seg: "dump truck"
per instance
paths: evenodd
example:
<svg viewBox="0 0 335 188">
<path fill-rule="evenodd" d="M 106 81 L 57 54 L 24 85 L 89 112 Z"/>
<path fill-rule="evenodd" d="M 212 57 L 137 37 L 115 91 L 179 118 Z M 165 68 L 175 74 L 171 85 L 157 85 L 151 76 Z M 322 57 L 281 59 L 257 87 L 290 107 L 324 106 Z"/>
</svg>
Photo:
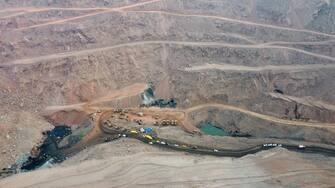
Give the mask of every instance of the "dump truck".
<svg viewBox="0 0 335 188">
<path fill-rule="evenodd" d="M 143 117 L 144 115 L 144 113 L 142 112 L 138 112 L 136 115 L 140 116 L 138 117 Z"/>
<path fill-rule="evenodd" d="M 138 132 L 134 130 L 131 130 L 130 133 L 134 134 L 138 134 Z"/>
<path fill-rule="evenodd" d="M 149 140 L 153 140 L 152 136 L 148 135 L 143 135 L 143 137 Z"/>
</svg>

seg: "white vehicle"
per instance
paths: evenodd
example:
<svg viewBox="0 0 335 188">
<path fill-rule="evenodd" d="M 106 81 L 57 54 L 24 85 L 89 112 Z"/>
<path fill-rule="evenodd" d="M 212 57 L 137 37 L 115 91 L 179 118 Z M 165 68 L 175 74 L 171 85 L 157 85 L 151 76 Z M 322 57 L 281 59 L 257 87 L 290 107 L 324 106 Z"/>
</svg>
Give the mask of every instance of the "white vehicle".
<svg viewBox="0 0 335 188">
<path fill-rule="evenodd" d="M 268 144 L 263 144 L 264 147 L 275 147 L 280 145 L 273 143 L 266 143 Z"/>
<path fill-rule="evenodd" d="M 122 137 L 127 137 L 127 135 L 126 134 L 122 134 Z"/>
<path fill-rule="evenodd" d="M 278 144 L 278 147 L 282 147 L 282 144 Z"/>
<path fill-rule="evenodd" d="M 154 144 L 152 143 L 154 142 L 149 142 L 150 145 Z"/>
<path fill-rule="evenodd" d="M 212 150 L 215 152 L 218 152 L 218 150 L 216 149 Z"/>
<path fill-rule="evenodd" d="M 162 141 L 161 140 L 160 144 L 165 145 L 166 145 L 166 143 Z"/>
<path fill-rule="evenodd" d="M 299 149 L 303 149 L 307 147 L 303 145 L 299 145 L 299 147 L 298 145 Z"/>
<path fill-rule="evenodd" d="M 174 144 L 175 147 L 179 147 L 179 145 L 178 144 Z"/>
</svg>

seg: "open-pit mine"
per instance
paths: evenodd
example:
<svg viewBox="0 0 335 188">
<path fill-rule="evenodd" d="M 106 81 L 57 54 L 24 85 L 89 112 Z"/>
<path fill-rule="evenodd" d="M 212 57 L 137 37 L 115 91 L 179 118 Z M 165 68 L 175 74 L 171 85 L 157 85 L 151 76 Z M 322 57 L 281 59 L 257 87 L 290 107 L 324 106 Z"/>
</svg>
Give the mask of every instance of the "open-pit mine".
<svg viewBox="0 0 335 188">
<path fill-rule="evenodd" d="M 77 187 L 262 187 L 335 187 L 335 0 L 116 0 L 0 0 L 0 188 Z"/>
</svg>

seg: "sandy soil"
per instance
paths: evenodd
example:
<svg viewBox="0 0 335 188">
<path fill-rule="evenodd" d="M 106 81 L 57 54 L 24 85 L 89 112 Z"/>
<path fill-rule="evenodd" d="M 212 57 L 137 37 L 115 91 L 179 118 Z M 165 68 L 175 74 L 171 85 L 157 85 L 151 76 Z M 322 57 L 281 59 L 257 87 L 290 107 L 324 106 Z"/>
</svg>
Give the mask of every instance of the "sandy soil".
<svg viewBox="0 0 335 188">
<path fill-rule="evenodd" d="M 335 174 L 335 159 L 316 155 L 305 155 L 287 151 L 284 149 L 274 149 L 270 151 L 262 152 L 255 155 L 251 155 L 238 159 L 213 157 L 209 156 L 187 155 L 181 153 L 162 151 L 156 148 L 145 145 L 135 140 L 127 140 L 129 139 L 100 145 L 86 150 L 69 160 L 60 166 L 50 169 L 44 169 L 7 178 L 0 181 L 0 186 L 16 188 L 63 187 L 158 187 L 271 187 L 295 187 L 298 185 L 303 185 L 303 187 L 329 187 L 335 184 L 335 179 L 333 178 Z M 17 184 L 18 181 L 22 183 Z"/>
</svg>

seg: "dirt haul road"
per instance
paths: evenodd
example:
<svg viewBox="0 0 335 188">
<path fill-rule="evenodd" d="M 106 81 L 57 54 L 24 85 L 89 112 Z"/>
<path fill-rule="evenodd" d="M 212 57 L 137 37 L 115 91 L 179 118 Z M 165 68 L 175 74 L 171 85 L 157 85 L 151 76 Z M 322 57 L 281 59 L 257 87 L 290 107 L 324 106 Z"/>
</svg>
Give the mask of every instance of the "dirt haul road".
<svg viewBox="0 0 335 188">
<path fill-rule="evenodd" d="M 188 119 L 190 114 L 194 111 L 200 110 L 206 108 L 215 108 L 219 109 L 236 111 L 258 118 L 268 121 L 293 126 L 311 127 L 318 128 L 325 128 L 331 131 L 335 131 L 335 124 L 331 123 L 311 122 L 295 121 L 284 119 L 279 118 L 267 115 L 258 113 L 237 107 L 223 104 L 210 103 L 196 106 L 186 109 L 170 109 L 150 108 L 146 108 L 142 109 L 138 108 L 131 108 L 129 109 L 135 113 L 138 112 L 142 112 L 148 115 L 153 117 L 155 114 L 159 114 L 163 119 L 166 116 L 173 117 L 177 119 L 181 122 L 180 125 L 188 132 L 192 133 L 198 130 L 196 126 L 191 124 Z M 67 106 L 55 106 L 45 109 L 50 112 L 55 111 L 53 110 L 72 109 L 83 108 L 84 105 L 79 104 L 80 106 L 73 105 Z M 108 110 L 112 110 L 115 108 L 107 107 L 96 107 L 93 105 L 87 105 L 86 108 L 91 110 L 94 109 Z M 153 123 L 154 119 L 155 118 L 151 118 L 149 123 Z M 105 102 L 109 100 L 103 100 Z M 112 100 L 114 99 L 109 99 Z"/>
<path fill-rule="evenodd" d="M 3 67 L 17 65 L 24 65 L 38 63 L 47 63 L 49 60 L 63 58 L 73 56 L 78 56 L 101 51 L 110 50 L 123 47 L 127 47 L 143 45 L 163 44 L 172 45 L 195 46 L 223 47 L 230 48 L 235 48 L 258 49 L 277 49 L 293 51 L 305 54 L 311 56 L 325 59 L 330 60 L 335 62 L 335 58 L 330 56 L 322 55 L 310 52 L 295 48 L 289 47 L 264 45 L 266 46 L 258 45 L 239 45 L 226 43 L 210 42 L 198 42 L 176 41 L 143 41 L 141 42 L 134 42 L 121 44 L 100 48 L 91 49 L 87 50 L 74 51 L 70 52 L 54 54 L 36 57 L 16 60 L 11 62 L 0 65 Z"/>
<path fill-rule="evenodd" d="M 186 14 L 178 13 L 163 11 L 151 10 L 153 11 L 133 11 L 131 12 L 146 13 L 152 13 L 184 17 L 197 17 L 204 18 L 217 19 L 226 21 L 234 23 L 238 23 L 242 24 L 268 28 L 281 30 L 285 30 L 295 32 L 300 32 L 313 34 L 331 37 L 335 37 L 335 35 L 320 32 L 303 29 L 297 29 L 286 27 L 277 26 L 268 24 L 257 23 L 248 21 L 241 20 L 229 18 L 221 16 L 208 15 L 198 14 Z M 153 3 L 160 2 L 160 0 L 151 0 L 153 1 L 148 1 L 120 7 L 112 8 L 96 9 L 99 10 L 103 10 L 98 12 L 84 15 L 67 19 L 62 19 L 57 21 L 45 23 L 27 27 L 17 29 L 17 30 L 21 30 L 39 27 L 48 25 L 59 24 L 84 18 L 110 12 L 117 11 L 122 11 L 133 8 Z M 85 10 L 87 9 L 82 9 L 78 8 L 77 10 Z"/>
<path fill-rule="evenodd" d="M 328 69 L 333 69 L 335 68 L 335 64 L 319 64 L 299 65 L 278 65 L 280 66 L 272 65 L 258 66 L 254 67 L 248 66 L 239 65 L 227 64 L 203 64 L 205 65 L 194 66 L 186 68 L 185 67 L 185 71 L 192 71 L 213 70 L 231 71 L 240 72 L 258 72 L 267 71 L 288 72 L 303 71 L 307 70 Z"/>
<path fill-rule="evenodd" d="M 99 11 L 80 16 L 54 21 L 41 24 L 33 25 L 34 26 L 22 27 L 14 30 L 24 30 L 34 28 L 51 25 L 57 24 L 61 24 L 66 22 L 73 21 L 84 18 L 94 16 L 105 13 L 116 11 L 120 11 L 124 10 L 141 6 L 153 3 L 159 2 L 161 0 L 149 0 L 151 1 L 147 1 L 138 3 L 132 5 L 128 5 L 120 7 L 105 9 L 104 9 L 101 11 Z"/>
<path fill-rule="evenodd" d="M 283 119 L 278 118 L 271 116 L 258 113 L 254 112 L 244 109 L 233 106 L 213 103 L 214 104 L 206 104 L 195 106 L 191 108 L 186 109 L 186 113 L 187 115 L 192 112 L 198 110 L 205 108 L 215 108 L 219 109 L 236 111 L 256 117 L 265 120 L 278 123 L 295 126 L 313 127 L 318 128 L 326 128 L 334 131 L 335 129 L 335 124 L 333 123 L 322 123 L 316 122 L 314 123 L 298 121 L 294 121 Z"/>
<path fill-rule="evenodd" d="M 208 15 L 198 14 L 186 14 L 178 13 L 163 11 L 158 11 L 152 10 L 154 11 L 134 11 L 132 12 L 151 13 L 164 14 L 168 15 L 184 17 L 193 17 L 206 18 L 222 20 L 234 23 L 240 23 L 240 24 L 256 26 L 274 29 L 291 31 L 294 32 L 300 32 L 313 34 L 331 37 L 334 37 L 335 39 L 335 35 L 325 33 L 314 31 L 303 29 L 297 29 L 285 27 L 278 26 L 267 24 L 258 23 L 247 21 L 236 19 L 229 18 L 221 16 Z"/>
<path fill-rule="evenodd" d="M 96 109 L 100 108 L 96 106 L 105 102 L 110 102 L 120 100 L 127 100 L 127 98 L 136 97 L 136 98 L 140 98 L 140 94 L 144 91 L 147 85 L 144 83 L 136 83 L 129 86 L 125 87 L 121 89 L 111 91 L 105 95 L 97 98 L 91 101 L 80 103 L 66 105 L 50 106 L 46 107 L 45 112 L 49 113 L 58 111 L 63 110 L 79 109 L 83 110 L 88 109 L 89 113 L 92 109 Z"/>
</svg>

